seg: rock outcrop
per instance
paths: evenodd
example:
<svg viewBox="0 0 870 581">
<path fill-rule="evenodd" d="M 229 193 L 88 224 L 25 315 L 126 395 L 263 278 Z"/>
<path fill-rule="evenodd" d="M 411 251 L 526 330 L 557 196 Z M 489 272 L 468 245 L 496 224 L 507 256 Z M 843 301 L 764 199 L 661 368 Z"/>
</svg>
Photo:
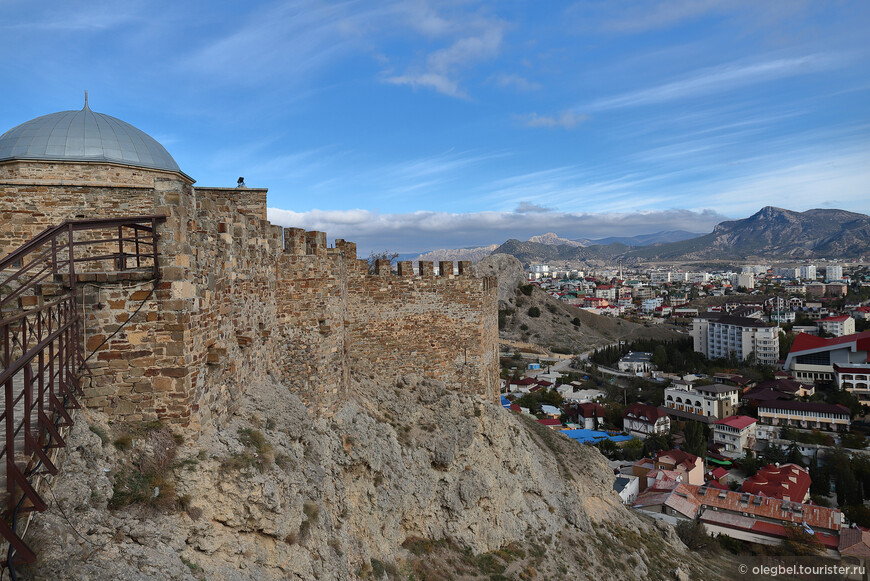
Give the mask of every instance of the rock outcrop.
<svg viewBox="0 0 870 581">
<path fill-rule="evenodd" d="M 18 568 L 19 578 L 69 580 L 226 580 L 398 578 L 461 579 L 498 574 L 508 578 L 579 579 L 672 578 L 674 569 L 690 572 L 692 578 L 717 578 L 713 565 L 693 556 L 682 544 L 620 504 L 612 489 L 612 473 L 600 453 L 475 397 L 448 390 L 438 382 L 408 376 L 393 386 L 362 382 L 354 397 L 330 420 L 311 418 L 302 404 L 286 387 L 268 382 L 252 385 L 235 415 L 224 424 L 208 428 L 197 441 L 186 441 L 158 426 L 109 425 L 99 412 L 81 411 L 71 432 L 61 474 L 51 482 L 50 509 L 35 518 L 27 539 L 39 549 L 37 564 Z M 140 476 L 144 494 L 132 505 L 118 507 Z M 162 463 L 161 488 L 151 491 L 148 467 Z"/>
</svg>

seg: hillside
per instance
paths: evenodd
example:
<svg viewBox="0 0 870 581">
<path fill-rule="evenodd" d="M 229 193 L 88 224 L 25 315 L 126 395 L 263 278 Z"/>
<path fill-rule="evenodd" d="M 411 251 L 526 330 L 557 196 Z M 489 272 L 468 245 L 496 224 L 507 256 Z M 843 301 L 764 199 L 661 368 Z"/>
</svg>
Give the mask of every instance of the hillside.
<svg viewBox="0 0 870 581">
<path fill-rule="evenodd" d="M 17 567 L 19 579 L 118 581 L 150 579 L 232 581 L 339 579 L 714 579 L 727 577 L 726 563 L 691 553 L 667 524 L 655 524 L 623 506 L 611 489 L 613 474 L 598 449 L 581 445 L 500 407 L 448 389 L 433 381 L 408 376 L 394 385 L 363 378 L 354 385 L 354 394 L 332 419 L 312 419 L 300 401 L 284 386 L 268 381 L 252 381 L 232 418 L 223 425 L 209 426 L 197 441 L 154 425 L 110 425 L 103 413 L 81 410 L 63 453 L 63 470 L 51 481 L 50 509 L 32 522 L 29 537 L 40 553 L 36 565 Z M 152 493 L 154 478 L 159 478 L 158 497 Z M 135 504 L 108 508 L 134 497 Z"/>
<path fill-rule="evenodd" d="M 597 315 L 555 299 L 539 288 L 532 285 L 523 286 L 524 279 L 519 261 L 511 256 L 493 254 L 477 264 L 478 274 L 495 274 L 499 280 L 500 338 L 533 343 L 565 353 L 579 353 L 596 347 L 610 344 L 621 339 L 632 340 L 641 338 L 676 339 L 682 335 L 659 325 L 643 325 L 616 318 Z M 532 316 L 533 309 L 537 309 L 539 316 Z"/>
<path fill-rule="evenodd" d="M 492 253 L 498 246 L 496 243 L 491 245 L 471 248 L 451 249 L 440 249 L 427 252 L 419 255 L 412 259 L 416 261 L 419 260 L 436 262 L 441 261 L 468 261 L 477 262 Z"/>
<path fill-rule="evenodd" d="M 677 259 L 693 260 L 704 259 L 743 259 L 759 256 L 769 257 L 808 258 L 843 258 L 856 257 L 870 252 L 870 216 L 836 209 L 818 209 L 798 212 L 767 206 L 748 218 L 719 223 L 710 234 L 685 241 L 633 250 L 629 255 L 640 258 Z"/>
<path fill-rule="evenodd" d="M 710 234 L 674 242 L 640 245 L 639 237 L 602 239 L 610 244 L 593 244 L 583 247 L 538 244 L 510 239 L 492 252 L 514 255 L 523 263 L 558 261 L 611 261 L 621 255 L 627 263 L 648 260 L 689 261 L 708 260 L 742 260 L 756 257 L 801 259 L 816 258 L 854 258 L 870 253 L 870 216 L 863 214 L 834 209 L 818 209 L 798 212 L 767 206 L 748 218 L 719 223 Z M 628 247 L 624 242 L 633 242 L 637 244 Z"/>
</svg>

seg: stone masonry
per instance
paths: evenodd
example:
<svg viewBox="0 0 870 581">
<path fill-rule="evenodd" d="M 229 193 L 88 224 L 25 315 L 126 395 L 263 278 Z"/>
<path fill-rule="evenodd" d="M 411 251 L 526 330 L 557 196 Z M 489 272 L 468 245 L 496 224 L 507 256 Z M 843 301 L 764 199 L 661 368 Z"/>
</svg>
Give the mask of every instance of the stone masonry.
<svg viewBox="0 0 870 581">
<path fill-rule="evenodd" d="M 85 403 L 119 418 L 134 421 L 158 418 L 195 428 L 235 410 L 251 379 L 270 375 L 294 391 L 315 414 L 330 415 L 338 402 L 347 397 L 352 375 L 361 373 L 391 378 L 411 372 L 441 380 L 454 389 L 470 391 L 494 401 L 498 393 L 496 280 L 472 277 L 470 263 L 441 263 L 436 277 L 432 263 L 421 262 L 417 271 L 401 261 L 395 274 L 383 262 L 369 275 L 367 262 L 356 258 L 356 244 L 340 240 L 328 248 L 325 233 L 271 225 L 266 218 L 266 189 L 194 188 L 191 180 L 183 174 L 103 163 L 25 162 L 0 162 L 0 255 L 9 252 L 45 228 L 67 219 L 159 214 L 167 216 L 159 229 L 160 281 L 95 274 L 80 277 L 87 353 L 93 352 L 85 379 Z"/>
</svg>

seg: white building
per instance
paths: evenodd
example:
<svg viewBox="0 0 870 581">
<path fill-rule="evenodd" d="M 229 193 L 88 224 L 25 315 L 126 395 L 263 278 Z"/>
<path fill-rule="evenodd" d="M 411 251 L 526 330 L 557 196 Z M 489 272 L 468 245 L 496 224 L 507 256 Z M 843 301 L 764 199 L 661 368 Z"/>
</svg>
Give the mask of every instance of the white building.
<svg viewBox="0 0 870 581">
<path fill-rule="evenodd" d="M 792 426 L 804 429 L 821 429 L 833 431 L 848 431 L 851 423 L 851 417 L 849 409 L 842 405 L 811 402 L 776 400 L 768 402 L 759 403 L 757 413 L 761 422 L 776 426 Z"/>
<path fill-rule="evenodd" d="M 630 352 L 619 360 L 617 366 L 620 371 L 634 373 L 648 372 L 656 369 L 656 366 L 651 363 L 652 353 L 646 352 Z"/>
<path fill-rule="evenodd" d="M 705 313 L 693 320 L 692 335 L 694 339 L 694 350 L 710 358 L 725 358 L 733 354 L 740 360 L 746 360 L 752 353 L 759 364 L 774 365 L 779 357 L 779 344 L 778 327 L 753 318 L 737 317 L 715 313 Z"/>
<path fill-rule="evenodd" d="M 756 438 L 756 428 L 757 420 L 753 417 L 737 415 L 717 420 L 713 425 L 713 443 L 720 445 L 720 451 L 723 455 L 731 457 L 740 457 L 748 450 L 754 450 Z"/>
<path fill-rule="evenodd" d="M 828 282 L 842 281 L 843 277 L 843 270 L 841 265 L 827 265 L 826 268 L 825 280 Z"/>
<path fill-rule="evenodd" d="M 623 415 L 623 424 L 624 430 L 630 434 L 644 438 L 650 435 L 657 434 L 667 434 L 670 430 L 670 419 L 665 411 L 654 406 L 637 403 L 634 403 L 625 408 Z"/>
<path fill-rule="evenodd" d="M 792 372 L 793 377 L 799 381 L 806 383 L 811 383 L 817 380 L 829 380 L 834 379 L 834 364 L 843 367 L 850 367 L 856 364 L 865 364 L 870 363 L 870 331 L 833 338 L 822 338 L 804 333 L 800 334 L 796 337 L 785 363 L 784 368 Z"/>
<path fill-rule="evenodd" d="M 754 289 L 755 285 L 755 275 L 750 273 L 742 273 L 735 275 L 732 279 L 732 284 L 735 288 L 739 287 L 743 287 L 747 289 Z"/>
<path fill-rule="evenodd" d="M 843 365 L 833 364 L 834 375 L 834 379 L 838 388 L 845 390 L 855 395 L 862 404 L 870 406 L 870 363 Z"/>
<path fill-rule="evenodd" d="M 668 283 L 672 282 L 673 273 L 669 271 L 649 271 L 650 284 L 657 285 Z"/>
<path fill-rule="evenodd" d="M 840 315 L 817 320 L 816 324 L 818 328 L 835 337 L 841 337 L 847 335 L 855 334 L 855 321 L 850 315 Z"/>
<path fill-rule="evenodd" d="M 675 384 L 665 389 L 663 406 L 670 413 L 677 416 L 692 419 L 706 420 L 723 418 L 733 415 L 738 406 L 739 398 L 739 387 L 721 384 L 698 386 Z"/>
<path fill-rule="evenodd" d="M 804 265 L 800 267 L 800 278 L 803 280 L 815 280 L 817 275 L 815 265 Z"/>
</svg>

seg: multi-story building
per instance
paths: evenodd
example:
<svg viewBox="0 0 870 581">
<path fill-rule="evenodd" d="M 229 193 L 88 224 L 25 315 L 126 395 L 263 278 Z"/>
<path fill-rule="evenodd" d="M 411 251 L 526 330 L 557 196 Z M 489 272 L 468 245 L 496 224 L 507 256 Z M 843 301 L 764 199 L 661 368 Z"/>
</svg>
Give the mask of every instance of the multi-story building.
<svg viewBox="0 0 870 581">
<path fill-rule="evenodd" d="M 851 415 L 849 409 L 841 405 L 812 402 L 776 400 L 760 403 L 757 411 L 760 422 L 775 426 L 792 426 L 807 429 L 820 429 L 832 431 L 848 431 L 851 423 Z"/>
<path fill-rule="evenodd" d="M 815 265 L 802 265 L 800 269 L 799 275 L 802 280 L 815 280 L 817 275 Z"/>
<path fill-rule="evenodd" d="M 652 364 L 652 353 L 646 352 L 629 352 L 618 361 L 617 366 L 620 371 L 635 373 L 652 371 L 656 369 L 656 366 Z"/>
<path fill-rule="evenodd" d="M 644 438 L 652 435 L 665 434 L 669 432 L 670 428 L 670 419 L 665 411 L 653 406 L 637 403 L 627 406 L 623 413 L 624 430 L 629 433 Z"/>
<path fill-rule="evenodd" d="M 819 329 L 833 336 L 838 337 L 855 334 L 855 321 L 850 315 L 840 315 L 817 320 L 816 324 Z"/>
<path fill-rule="evenodd" d="M 682 477 L 681 481 L 689 484 L 700 485 L 704 484 L 704 473 L 703 460 L 699 457 L 689 453 L 675 449 L 659 452 L 654 461 L 655 469 L 671 471 L 679 473 Z"/>
<path fill-rule="evenodd" d="M 796 319 L 796 312 L 789 310 L 779 310 L 771 312 L 769 317 L 771 322 L 778 323 L 794 323 Z"/>
<path fill-rule="evenodd" d="M 811 296 L 815 298 L 820 298 L 824 296 L 827 288 L 825 284 L 821 282 L 810 282 L 805 285 L 806 292 Z"/>
<path fill-rule="evenodd" d="M 669 271 L 649 271 L 650 284 L 655 285 L 659 285 L 671 282 L 673 277 L 673 273 Z"/>
<path fill-rule="evenodd" d="M 833 363 L 834 380 L 838 388 L 845 390 L 855 395 L 862 404 L 870 406 L 870 363 L 859 364 L 841 365 Z"/>
<path fill-rule="evenodd" d="M 713 443 L 720 446 L 720 453 L 726 456 L 733 457 L 743 456 L 746 450 L 754 450 L 756 438 L 756 419 L 748 416 L 736 415 L 717 420 L 713 425 Z"/>
<path fill-rule="evenodd" d="M 804 333 L 799 334 L 795 339 L 784 365 L 785 370 L 790 371 L 794 378 L 805 383 L 811 383 L 817 380 L 834 380 L 834 364 L 843 367 L 851 367 L 857 364 L 870 364 L 870 331 L 855 334 L 832 338 L 822 338 Z"/>
<path fill-rule="evenodd" d="M 661 297 L 652 298 L 644 299 L 641 304 L 642 311 L 646 313 L 650 313 L 654 312 L 656 308 L 660 307 L 663 303 L 663 299 Z"/>
<path fill-rule="evenodd" d="M 669 414 L 679 417 L 698 420 L 707 423 L 733 415 L 737 408 L 739 399 L 739 390 L 738 386 L 719 384 L 700 386 L 694 386 L 682 384 L 675 384 L 665 389 L 663 407 Z"/>
<path fill-rule="evenodd" d="M 750 273 L 743 273 L 735 275 L 732 279 L 732 286 L 737 287 L 742 287 L 748 289 L 754 289 L 755 285 L 755 275 Z"/>
<path fill-rule="evenodd" d="M 710 358 L 725 358 L 733 354 L 739 360 L 744 360 L 753 355 L 758 363 L 769 365 L 775 364 L 779 356 L 779 327 L 754 318 L 735 317 L 721 313 L 704 313 L 693 320 L 692 335 L 694 339 L 694 350 Z"/>
<path fill-rule="evenodd" d="M 843 270 L 841 265 L 827 265 L 825 273 L 825 281 L 828 282 L 842 281 L 843 277 Z"/>
<path fill-rule="evenodd" d="M 746 493 L 800 503 L 807 502 L 810 498 L 810 488 L 812 480 L 807 470 L 802 467 L 792 463 L 778 465 L 768 465 L 758 470 L 756 474 L 744 481 L 741 487 L 741 491 Z"/>
<path fill-rule="evenodd" d="M 595 290 L 595 296 L 600 298 L 604 298 L 610 301 L 616 301 L 616 289 L 611 285 L 598 285 Z"/>
</svg>

